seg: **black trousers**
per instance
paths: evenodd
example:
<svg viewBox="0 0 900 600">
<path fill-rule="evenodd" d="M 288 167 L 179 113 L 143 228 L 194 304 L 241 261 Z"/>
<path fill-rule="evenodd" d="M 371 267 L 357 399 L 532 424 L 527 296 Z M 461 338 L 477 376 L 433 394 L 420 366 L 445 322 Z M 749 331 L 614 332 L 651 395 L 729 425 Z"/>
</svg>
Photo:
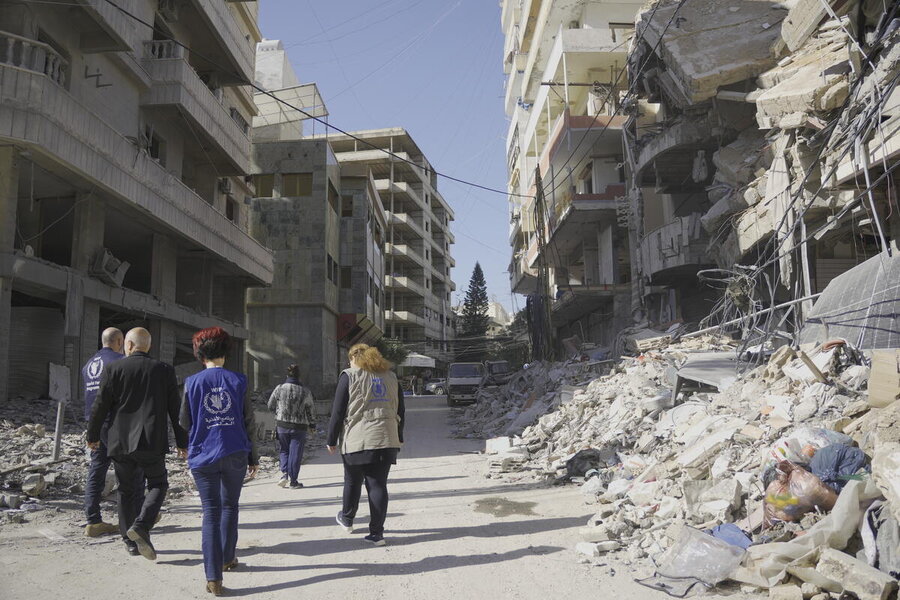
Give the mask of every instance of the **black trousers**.
<svg viewBox="0 0 900 600">
<path fill-rule="evenodd" d="M 369 528 L 370 534 L 383 535 L 388 503 L 387 481 L 392 462 L 386 460 L 377 462 L 358 465 L 344 464 L 343 516 L 352 521 L 356 515 L 361 495 L 361 489 L 364 482 L 366 488 L 370 513 L 370 519 Z"/>
<path fill-rule="evenodd" d="M 118 506 L 120 534 L 127 540 L 126 531 L 135 525 L 149 531 L 153 526 L 165 498 L 168 487 L 167 473 L 164 454 L 139 450 L 129 454 L 112 457 L 119 484 L 119 501 Z M 146 492 L 143 503 L 138 504 L 139 498 L 143 491 L 139 476 L 141 470 L 146 480 Z"/>
</svg>

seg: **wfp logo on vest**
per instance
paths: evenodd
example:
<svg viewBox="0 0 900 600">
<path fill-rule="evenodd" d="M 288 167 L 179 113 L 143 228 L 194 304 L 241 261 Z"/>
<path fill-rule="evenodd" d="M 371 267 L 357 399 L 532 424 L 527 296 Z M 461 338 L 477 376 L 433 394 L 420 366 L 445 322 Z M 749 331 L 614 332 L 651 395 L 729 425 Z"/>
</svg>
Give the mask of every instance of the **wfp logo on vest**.
<svg viewBox="0 0 900 600">
<path fill-rule="evenodd" d="M 381 378 L 377 377 L 373 377 L 372 382 L 372 397 L 370 398 L 370 402 L 385 402 L 389 401 L 385 384 Z"/>
<path fill-rule="evenodd" d="M 227 412 L 231 409 L 232 401 L 230 395 L 223 387 L 214 387 L 203 397 L 203 404 L 206 411 L 212 414 L 219 415 Z"/>
<path fill-rule="evenodd" d="M 103 370 L 103 366 L 104 366 L 102 358 L 98 357 L 92 360 L 88 365 L 87 370 L 87 374 L 90 379 L 95 379 L 99 378 Z"/>
</svg>

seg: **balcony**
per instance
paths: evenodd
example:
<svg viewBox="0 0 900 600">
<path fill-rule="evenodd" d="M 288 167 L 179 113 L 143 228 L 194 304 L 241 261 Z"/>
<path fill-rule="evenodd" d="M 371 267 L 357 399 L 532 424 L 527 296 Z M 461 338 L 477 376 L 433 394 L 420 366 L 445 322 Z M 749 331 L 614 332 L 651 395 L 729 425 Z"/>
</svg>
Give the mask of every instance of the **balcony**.
<svg viewBox="0 0 900 600">
<path fill-rule="evenodd" d="M 392 256 L 397 258 L 409 260 L 417 264 L 422 267 L 426 268 L 430 268 L 430 262 L 425 260 L 424 256 L 406 244 L 397 244 L 385 243 L 385 252 L 387 256 Z"/>
<path fill-rule="evenodd" d="M 526 265 L 527 260 L 523 257 L 513 257 L 510 264 L 510 286 L 513 293 L 526 294 L 537 292 L 537 274 L 536 270 Z"/>
<path fill-rule="evenodd" d="M 135 140 L 125 137 L 80 103 L 58 84 L 66 70 L 58 68 L 59 59 L 45 59 L 24 63 L 15 52 L 12 57 L 0 53 L 0 140 L 28 147 L 50 169 L 74 174 L 85 181 L 85 185 L 95 187 L 135 210 L 145 219 L 152 219 L 155 225 L 207 249 L 239 272 L 261 283 L 271 283 L 273 274 L 273 254 L 171 174 L 137 145 Z"/>
<path fill-rule="evenodd" d="M 559 327 L 604 308 L 610 309 L 602 311 L 608 313 L 615 313 L 612 306 L 615 300 L 623 304 L 630 301 L 631 289 L 631 283 L 595 285 L 575 285 L 565 286 L 562 292 L 553 302 L 551 306 L 551 314 L 554 324 Z"/>
<path fill-rule="evenodd" d="M 714 263 L 707 254 L 708 235 L 702 227 L 700 222 L 701 212 L 677 218 L 671 222 L 648 233 L 640 242 L 641 273 L 650 278 L 654 284 L 664 284 L 673 282 L 686 274 L 695 272 L 698 267 Z"/>
<path fill-rule="evenodd" d="M 420 296 L 425 296 L 429 293 L 425 287 L 406 276 L 388 275 L 385 278 L 385 284 L 388 289 L 392 289 L 414 293 Z"/>
<path fill-rule="evenodd" d="M 430 209 L 426 204 L 420 190 L 417 189 L 406 182 L 399 181 L 391 182 L 390 179 L 375 179 L 376 189 L 382 197 L 387 208 L 390 208 L 389 194 L 392 192 L 399 195 L 404 195 L 415 203 L 422 211 L 429 211 Z"/>
<path fill-rule="evenodd" d="M 607 185 L 602 193 L 590 194 L 573 194 L 569 192 L 557 197 L 557 203 L 549 221 L 550 238 L 548 243 L 552 243 L 556 254 L 565 256 L 579 245 L 583 239 L 595 237 L 600 227 L 607 225 L 615 225 L 617 218 L 617 206 L 625 201 L 626 189 L 624 184 L 615 183 Z"/>
<path fill-rule="evenodd" d="M 387 310 L 385 313 L 385 318 L 387 322 L 392 322 L 405 325 L 414 325 L 420 327 L 425 327 L 426 323 L 424 318 L 415 312 L 403 310 Z"/>
<path fill-rule="evenodd" d="M 192 0 L 192 4 L 196 9 L 205 25 L 210 29 L 218 44 L 235 67 L 238 75 L 246 82 L 253 82 L 255 75 L 255 41 L 246 36 L 235 19 L 228 4 L 219 0 Z M 233 83 L 242 83 L 237 80 Z"/>
<path fill-rule="evenodd" d="M 426 233 L 423 227 L 419 225 L 419 224 L 414 217 L 407 213 L 394 213 L 387 211 L 388 221 L 388 225 L 397 226 L 412 232 L 420 238 L 426 238 Z"/>
<path fill-rule="evenodd" d="M 210 90 L 184 58 L 184 48 L 170 41 L 147 41 L 144 46 L 144 57 L 142 65 L 152 78 L 154 84 L 142 97 L 141 106 L 149 108 L 174 107 L 188 122 L 188 130 L 195 135 L 204 137 L 207 145 L 216 151 L 209 157 L 214 159 L 216 170 L 222 174 L 244 174 L 250 171 L 250 140 L 245 130 L 246 123 L 240 124 L 226 109 L 220 98 Z"/>
</svg>

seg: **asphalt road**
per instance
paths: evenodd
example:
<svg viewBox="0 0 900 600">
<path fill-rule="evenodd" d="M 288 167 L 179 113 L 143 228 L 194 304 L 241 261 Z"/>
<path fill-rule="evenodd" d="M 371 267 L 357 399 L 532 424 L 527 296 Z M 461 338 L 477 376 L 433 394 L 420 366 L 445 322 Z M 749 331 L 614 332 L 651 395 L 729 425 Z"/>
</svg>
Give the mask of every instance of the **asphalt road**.
<svg viewBox="0 0 900 600">
<path fill-rule="evenodd" d="M 626 571 L 611 576 L 608 567 L 581 564 L 572 549 L 578 540 L 577 531 L 594 511 L 576 489 L 503 483 L 483 478 L 484 457 L 478 455 L 482 442 L 449 438 L 448 409 L 442 396 L 409 397 L 407 413 L 406 444 L 389 482 L 391 501 L 386 530 L 387 547 L 371 547 L 364 542 L 368 512 L 364 500 L 354 534 L 345 534 L 334 524 L 343 482 L 339 459 L 321 451 L 300 470 L 305 489 L 288 490 L 277 487 L 271 475 L 249 483 L 243 490 L 238 558 L 243 563 L 238 571 L 225 573 L 225 585 L 231 595 L 258 598 L 314 598 L 318 600 L 360 598 L 447 599 L 474 598 L 509 599 L 596 598 L 614 592 L 622 598 L 667 598 L 635 584 Z M 200 505 L 196 496 L 174 503 L 152 534 L 160 558 L 155 562 L 127 555 L 121 542 L 113 536 L 88 542 L 74 523 L 31 524 L 0 530 L 0 597 L 5 600 L 54 598 L 103 600 L 109 598 L 165 599 L 206 597 L 200 543 Z"/>
</svg>

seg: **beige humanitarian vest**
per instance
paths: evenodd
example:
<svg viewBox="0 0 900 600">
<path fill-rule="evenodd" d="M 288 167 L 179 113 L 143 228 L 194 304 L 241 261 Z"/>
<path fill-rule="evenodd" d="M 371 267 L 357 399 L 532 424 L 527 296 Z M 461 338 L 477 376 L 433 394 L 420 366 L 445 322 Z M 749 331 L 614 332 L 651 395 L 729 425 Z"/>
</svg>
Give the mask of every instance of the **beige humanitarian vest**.
<svg viewBox="0 0 900 600">
<path fill-rule="evenodd" d="M 393 372 L 371 373 L 354 367 L 343 371 L 349 377 L 349 399 L 346 417 L 340 438 L 340 447 L 342 455 L 360 451 L 401 447 L 398 430 L 399 420 L 398 410 L 399 404 L 397 378 Z"/>
</svg>

